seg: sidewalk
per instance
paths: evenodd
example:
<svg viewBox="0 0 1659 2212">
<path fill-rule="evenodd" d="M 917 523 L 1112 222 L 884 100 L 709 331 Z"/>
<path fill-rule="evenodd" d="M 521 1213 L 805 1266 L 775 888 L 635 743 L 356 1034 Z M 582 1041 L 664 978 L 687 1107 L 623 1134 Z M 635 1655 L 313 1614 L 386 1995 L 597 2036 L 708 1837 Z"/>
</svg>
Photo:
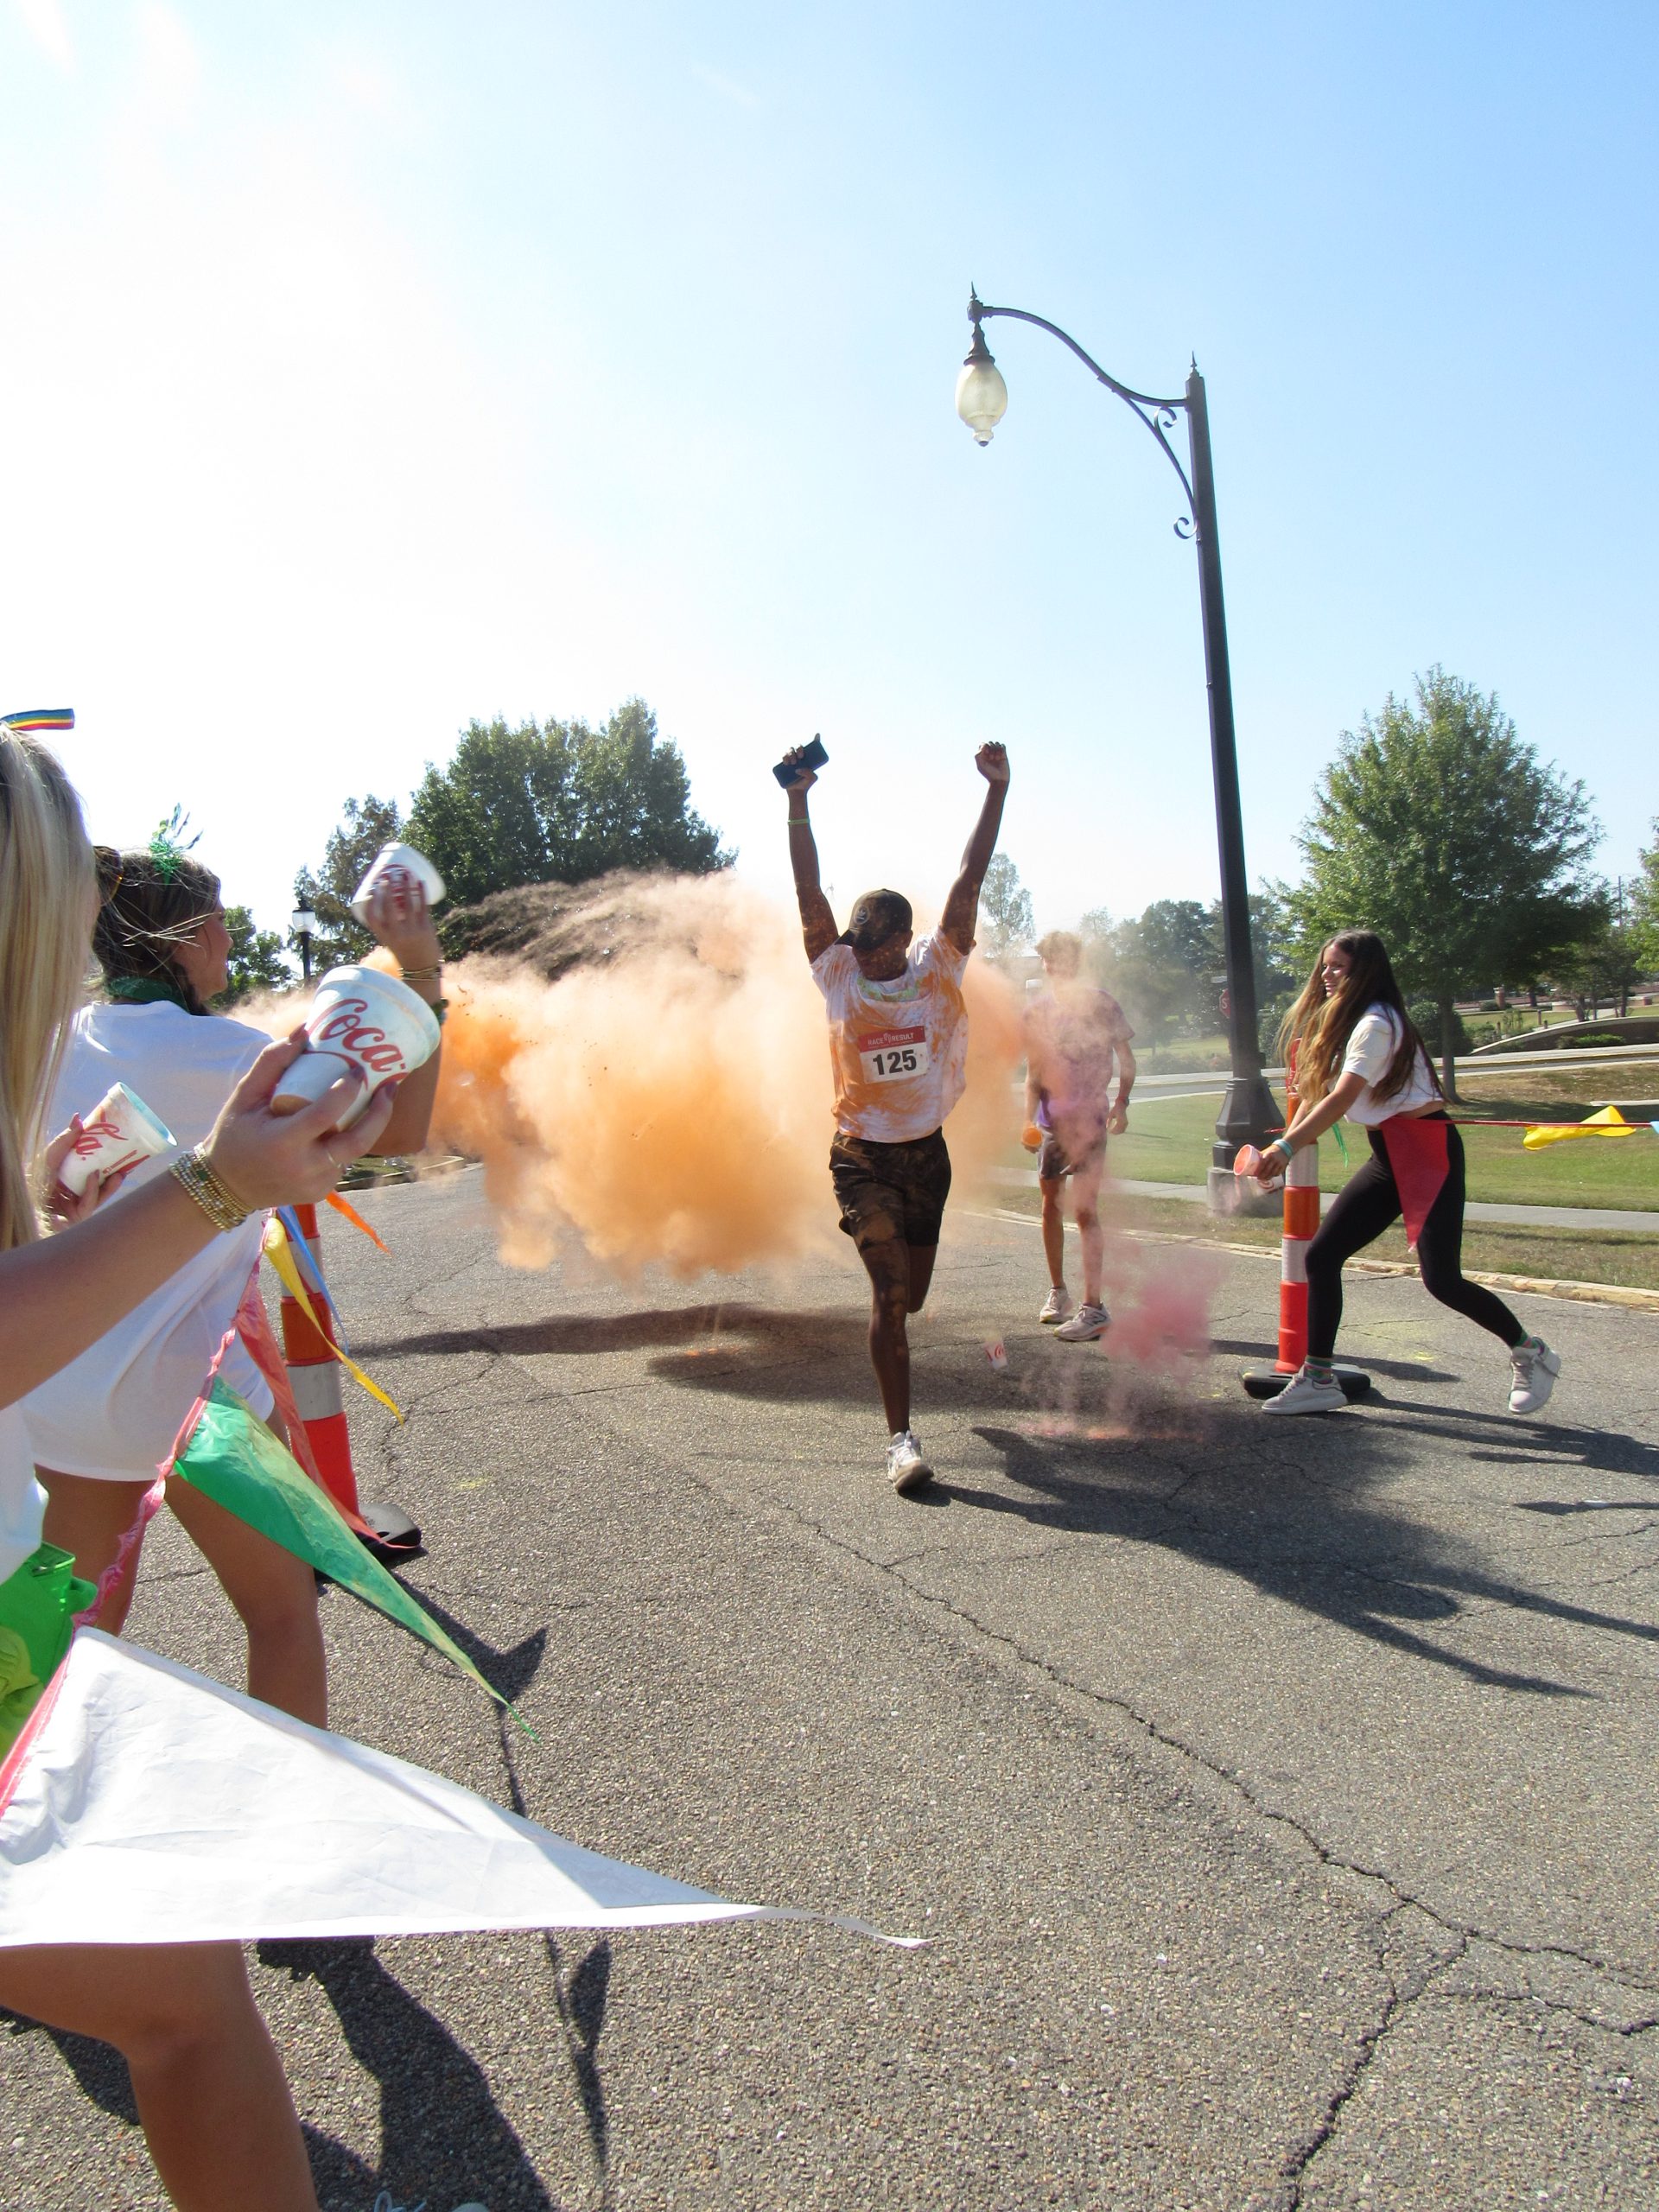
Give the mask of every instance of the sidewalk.
<svg viewBox="0 0 1659 2212">
<path fill-rule="evenodd" d="M 1465 1218 L 1521 1226 L 1544 1225 L 1659 1235 L 1659 1211 L 1649 1211 L 1467 1203 Z M 1138 1196 L 1206 1204 L 1208 1194 L 1205 1186 L 1128 1179 L 1116 1182 L 1111 1187 Z M 991 1171 L 992 1179 L 1002 1187 L 1034 1188 L 1038 1179 L 1034 1170 L 998 1166 Z"/>
</svg>

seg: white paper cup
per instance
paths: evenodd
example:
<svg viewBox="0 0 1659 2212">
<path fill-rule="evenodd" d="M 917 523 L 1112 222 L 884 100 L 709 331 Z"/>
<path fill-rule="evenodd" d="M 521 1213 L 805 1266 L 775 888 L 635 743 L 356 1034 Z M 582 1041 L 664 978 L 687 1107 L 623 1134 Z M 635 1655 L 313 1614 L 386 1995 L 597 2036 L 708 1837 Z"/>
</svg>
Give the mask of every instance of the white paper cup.
<svg viewBox="0 0 1659 2212">
<path fill-rule="evenodd" d="M 438 1048 L 441 1031 L 433 1010 L 404 982 L 375 969 L 353 965 L 332 969 L 321 979 L 306 1026 L 308 1049 L 283 1076 L 271 1103 L 276 1113 L 293 1112 L 321 1097 L 350 1067 L 359 1069 L 366 1085 L 339 1126 L 347 1128 L 361 1116 L 379 1084 L 419 1068 Z"/>
<path fill-rule="evenodd" d="M 360 922 L 366 924 L 370 895 L 383 878 L 411 879 L 422 884 L 429 906 L 434 906 L 446 896 L 446 887 L 441 874 L 430 861 L 415 849 L 404 843 L 391 842 L 381 849 L 351 900 L 352 910 Z"/>
<path fill-rule="evenodd" d="M 58 1181 L 73 1196 L 80 1196 L 91 1183 L 172 1148 L 177 1141 L 163 1122 L 125 1085 L 118 1082 L 82 1121 L 82 1135 L 58 1171 Z"/>
</svg>

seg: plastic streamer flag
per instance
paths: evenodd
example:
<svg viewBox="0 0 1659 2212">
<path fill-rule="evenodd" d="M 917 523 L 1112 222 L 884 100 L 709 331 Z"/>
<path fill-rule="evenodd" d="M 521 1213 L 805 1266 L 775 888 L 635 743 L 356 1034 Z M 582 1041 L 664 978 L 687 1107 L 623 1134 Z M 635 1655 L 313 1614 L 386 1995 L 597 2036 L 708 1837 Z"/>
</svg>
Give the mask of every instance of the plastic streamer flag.
<svg viewBox="0 0 1659 2212">
<path fill-rule="evenodd" d="M 365 1236 L 383 1252 L 388 1252 L 389 1249 L 372 1227 L 340 1192 L 327 1193 L 327 1203 Z"/>
<path fill-rule="evenodd" d="M 1627 1121 L 1617 1107 L 1609 1105 L 1577 1123 L 1534 1124 L 1528 1126 L 1522 1140 L 1524 1149 L 1536 1150 L 1558 1142 L 1592 1137 L 1619 1139 L 1637 1135 L 1644 1124 Z M 1659 1134 L 1659 1123 L 1648 1125 Z"/>
<path fill-rule="evenodd" d="M 168 1943 L 521 1929 L 645 1927 L 740 1919 L 822 1920 L 911 1948 L 918 1939 L 888 1937 L 854 1918 L 741 1904 L 587 1850 L 422 1769 L 303 1723 L 136 1646 L 83 1629 L 0 1769 L 0 1945 Z"/>
<path fill-rule="evenodd" d="M 366 1551 L 339 1509 L 233 1389 L 215 1375 L 181 1430 L 168 1473 L 183 1479 L 238 1518 L 439 1651 L 486 1693 L 512 1712 L 464 1651 L 397 1580 Z"/>
<path fill-rule="evenodd" d="M 296 1262 L 296 1251 L 304 1249 L 302 1242 L 296 1245 L 281 1221 L 274 1217 L 267 1222 L 263 1249 L 288 1294 L 295 1300 L 335 1358 L 365 1391 L 388 1408 L 401 1424 L 404 1416 L 389 1395 L 352 1360 L 345 1350 L 323 1331 Z M 332 1314 L 334 1307 L 325 1289 L 319 1284 Z"/>
</svg>

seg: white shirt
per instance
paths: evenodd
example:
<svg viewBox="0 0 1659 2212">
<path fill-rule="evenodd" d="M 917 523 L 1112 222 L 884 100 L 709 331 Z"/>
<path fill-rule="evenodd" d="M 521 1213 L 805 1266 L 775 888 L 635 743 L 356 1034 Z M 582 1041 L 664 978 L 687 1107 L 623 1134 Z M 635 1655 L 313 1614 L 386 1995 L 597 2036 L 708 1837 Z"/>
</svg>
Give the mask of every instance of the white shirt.
<svg viewBox="0 0 1659 2212">
<path fill-rule="evenodd" d="M 967 1014 L 960 984 L 968 957 L 941 934 L 919 938 L 911 945 L 905 970 L 893 981 L 875 982 L 863 976 L 851 947 L 834 943 L 811 963 L 811 971 L 826 1001 L 836 1090 L 836 1121 L 841 1131 L 875 1141 L 905 1143 L 935 1132 L 963 1094 L 966 1078 Z"/>
<path fill-rule="evenodd" d="M 1384 1005 L 1374 1004 L 1363 1014 L 1351 1033 L 1339 1074 L 1358 1073 L 1365 1077 L 1365 1087 L 1346 1110 L 1347 1117 L 1361 1126 L 1374 1127 L 1406 1110 L 1440 1102 L 1440 1096 L 1421 1049 L 1416 1050 L 1410 1074 L 1400 1090 L 1379 1103 L 1371 1086 L 1389 1068 L 1403 1033 L 1398 1014 Z"/>
<path fill-rule="evenodd" d="M 21 1404 L 0 1408 L 0 1582 L 8 1580 L 40 1544 L 45 1497 L 35 1479 L 29 1431 Z"/>
<path fill-rule="evenodd" d="M 264 1217 L 257 1214 L 234 1231 L 220 1235 L 80 1356 L 29 1395 L 23 1405 L 39 1465 L 103 1480 L 147 1480 L 168 1455 L 179 1428 L 200 1391 L 258 1259 Z M 206 1138 L 232 1090 L 270 1040 L 259 1031 L 226 1017 L 194 1016 L 170 1002 L 89 1006 L 76 1017 L 48 1114 L 48 1129 L 61 1129 L 74 1113 L 87 1114 L 116 1080 L 126 1084 L 188 1148 Z M 272 1407 L 270 1391 L 238 1341 L 228 1351 L 220 1372 L 262 1418 Z M 130 1190 L 167 1172 L 175 1153 L 143 1161 L 110 1205 L 119 1205 Z"/>
</svg>

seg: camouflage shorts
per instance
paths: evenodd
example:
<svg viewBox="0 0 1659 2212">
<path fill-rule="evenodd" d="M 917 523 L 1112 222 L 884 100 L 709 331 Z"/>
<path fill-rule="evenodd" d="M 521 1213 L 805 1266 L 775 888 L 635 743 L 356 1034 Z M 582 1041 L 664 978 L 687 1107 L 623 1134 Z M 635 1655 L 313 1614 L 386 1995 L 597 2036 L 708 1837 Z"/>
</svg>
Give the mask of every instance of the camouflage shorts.
<svg viewBox="0 0 1659 2212">
<path fill-rule="evenodd" d="M 839 1133 L 831 1147 L 830 1166 L 841 1214 L 840 1226 L 859 1249 L 894 1240 L 923 1249 L 938 1244 L 944 1209 L 951 1180 L 951 1166 L 942 1129 L 928 1136 L 906 1142 L 886 1143 Z"/>
</svg>

